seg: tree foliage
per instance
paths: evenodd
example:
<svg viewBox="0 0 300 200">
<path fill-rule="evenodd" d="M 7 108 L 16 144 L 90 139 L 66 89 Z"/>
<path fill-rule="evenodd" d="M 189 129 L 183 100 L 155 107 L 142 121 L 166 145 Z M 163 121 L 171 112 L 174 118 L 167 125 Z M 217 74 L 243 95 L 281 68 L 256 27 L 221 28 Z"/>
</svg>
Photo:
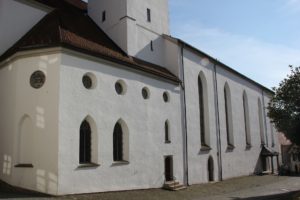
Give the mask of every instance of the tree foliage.
<svg viewBox="0 0 300 200">
<path fill-rule="evenodd" d="M 300 67 L 296 67 L 290 66 L 291 72 L 284 80 L 280 83 L 278 88 L 273 88 L 275 93 L 270 102 L 268 108 L 269 110 L 268 115 L 272 121 L 275 125 L 278 131 L 283 132 L 287 138 L 291 140 L 294 143 L 300 145 Z"/>
</svg>

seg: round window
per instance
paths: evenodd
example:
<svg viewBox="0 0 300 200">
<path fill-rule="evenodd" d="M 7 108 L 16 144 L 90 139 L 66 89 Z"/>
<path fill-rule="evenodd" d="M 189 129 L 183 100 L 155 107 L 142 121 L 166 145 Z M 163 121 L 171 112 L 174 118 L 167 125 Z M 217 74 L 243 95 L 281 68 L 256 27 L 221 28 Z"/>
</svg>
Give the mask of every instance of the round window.
<svg viewBox="0 0 300 200">
<path fill-rule="evenodd" d="M 120 81 L 119 81 L 115 83 L 115 89 L 117 93 L 117 94 L 121 95 L 125 93 L 124 88 L 124 84 Z"/>
<path fill-rule="evenodd" d="M 169 96 L 168 92 L 164 92 L 163 94 L 163 98 L 164 102 L 169 102 Z"/>
<path fill-rule="evenodd" d="M 142 90 L 142 95 L 144 99 L 149 99 L 149 92 L 148 88 L 144 87 Z"/>
<path fill-rule="evenodd" d="M 44 84 L 46 80 L 46 76 L 45 76 L 44 72 L 43 72 L 39 70 L 37 71 L 36 71 L 33 73 L 32 74 L 30 78 L 30 84 L 33 88 L 37 89 L 41 88 Z"/>
<path fill-rule="evenodd" d="M 95 88 L 97 84 L 97 80 L 96 76 L 92 73 L 88 72 L 89 73 L 84 74 L 83 78 L 82 76 L 82 80 L 83 86 L 87 89 L 93 89 Z"/>
<path fill-rule="evenodd" d="M 92 87 L 92 81 L 91 77 L 87 76 L 89 75 L 84 75 L 82 79 L 83 84 L 86 89 L 91 89 Z"/>
</svg>

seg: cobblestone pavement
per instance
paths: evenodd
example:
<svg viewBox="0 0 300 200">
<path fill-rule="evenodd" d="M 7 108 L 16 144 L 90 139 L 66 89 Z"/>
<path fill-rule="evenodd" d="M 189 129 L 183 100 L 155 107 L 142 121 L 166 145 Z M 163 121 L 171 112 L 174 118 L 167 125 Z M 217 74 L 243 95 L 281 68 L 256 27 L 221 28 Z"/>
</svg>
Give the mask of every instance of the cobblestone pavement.
<svg viewBox="0 0 300 200">
<path fill-rule="evenodd" d="M 299 200 L 296 196 L 300 196 L 300 177 L 267 176 L 251 176 L 249 177 L 244 177 L 228 180 L 221 182 L 190 186 L 185 190 L 175 192 L 158 189 L 131 191 L 93 194 L 79 195 L 74 195 L 59 197 L 52 197 L 36 194 L 13 188 L 2 183 L 0 183 L 0 199 L 16 199 L 20 200 L 27 199 L 58 200 L 73 200 L 77 199 L 92 200 L 144 200 L 250 200 L 257 199 L 290 200 Z"/>
</svg>

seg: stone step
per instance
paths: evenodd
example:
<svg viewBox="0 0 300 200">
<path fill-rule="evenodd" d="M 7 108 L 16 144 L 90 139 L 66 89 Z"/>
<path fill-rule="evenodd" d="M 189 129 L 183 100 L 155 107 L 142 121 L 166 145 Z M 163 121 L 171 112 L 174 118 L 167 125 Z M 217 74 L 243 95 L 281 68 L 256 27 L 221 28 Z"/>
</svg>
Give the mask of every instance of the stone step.
<svg viewBox="0 0 300 200">
<path fill-rule="evenodd" d="M 186 187 L 182 185 L 179 187 L 174 189 L 173 191 L 177 191 L 186 189 Z"/>
<path fill-rule="evenodd" d="M 165 185 L 178 185 L 179 183 L 179 181 L 169 181 L 165 182 Z"/>
<path fill-rule="evenodd" d="M 181 184 L 177 181 L 168 181 L 167 183 L 166 181 L 163 188 L 167 190 L 176 191 L 184 189 L 186 189 L 186 187 Z"/>
</svg>

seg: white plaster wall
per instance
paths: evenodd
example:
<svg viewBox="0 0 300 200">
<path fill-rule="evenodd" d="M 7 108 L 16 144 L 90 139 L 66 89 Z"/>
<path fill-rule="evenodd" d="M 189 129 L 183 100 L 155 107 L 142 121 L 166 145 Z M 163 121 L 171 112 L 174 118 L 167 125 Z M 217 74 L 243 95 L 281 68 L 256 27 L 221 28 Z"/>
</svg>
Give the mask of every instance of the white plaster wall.
<svg viewBox="0 0 300 200">
<path fill-rule="evenodd" d="M 214 163 L 214 177 L 216 181 L 218 178 L 217 151 L 216 125 L 214 95 L 213 71 L 213 67 L 209 61 L 203 57 L 199 57 L 199 56 L 189 51 L 184 50 L 184 71 L 185 81 L 186 103 L 187 126 L 188 142 L 188 166 L 189 184 L 196 184 L 201 183 L 208 182 L 208 170 L 207 168 L 209 155 L 213 157 Z M 208 114 L 209 124 L 208 129 L 210 137 L 210 146 L 213 150 L 206 152 L 200 150 L 201 146 L 200 137 L 200 121 L 199 106 L 198 83 L 198 76 L 202 71 L 207 81 L 208 103 Z"/>
<path fill-rule="evenodd" d="M 103 29 L 116 44 L 128 54 L 162 66 L 166 64 L 164 55 L 166 52 L 165 42 L 161 36 L 163 34 L 169 34 L 168 4 L 168 0 L 149 0 L 145 1 L 135 0 L 114 0 L 110 1 L 100 0 L 90 0 L 88 6 L 88 12 L 90 17 L 95 21 L 97 25 Z M 151 9 L 151 22 L 147 22 L 147 8 Z M 106 20 L 102 22 L 102 12 L 106 11 Z M 154 51 L 151 51 L 150 46 L 151 40 L 153 43 Z"/>
<path fill-rule="evenodd" d="M 174 176 L 183 183 L 183 150 L 180 103 L 180 94 L 179 87 L 126 69 L 121 66 L 99 60 L 89 60 L 82 57 L 77 57 L 67 54 L 63 54 L 60 76 L 60 101 L 59 106 L 60 110 L 59 119 L 59 194 L 98 192 L 136 189 L 157 188 L 162 187 L 164 182 L 164 156 L 173 154 L 174 170 Z M 95 121 L 98 135 L 98 157 L 94 160 L 98 160 L 99 167 L 79 169 L 79 128 L 82 121 L 88 115 Z M 129 164 L 116 166 L 113 162 L 113 131 L 115 124 L 119 119 L 125 120 L 129 131 Z M 91 90 L 85 89 L 82 84 L 82 76 L 88 72 L 93 73 L 98 81 L 95 88 Z M 117 95 L 114 88 L 115 82 L 121 79 L 127 84 L 127 91 L 125 95 Z M 164 137 L 164 123 L 168 118 L 170 125 L 171 144 L 165 144 Z M 141 89 L 146 86 L 150 91 L 150 96 L 149 100 L 144 100 L 141 94 Z M 170 95 L 170 103 L 165 103 L 162 97 L 163 91 L 168 91 Z"/>
<path fill-rule="evenodd" d="M 243 79 L 221 67 L 217 66 L 217 72 L 218 86 L 219 102 L 220 122 L 222 154 L 223 174 L 224 179 L 240 176 L 252 174 L 257 171 L 261 171 L 261 161 L 259 157 L 261 148 L 260 128 L 258 114 L 258 98 L 262 98 L 261 88 Z M 232 152 L 227 150 L 226 129 L 224 99 L 224 86 L 227 81 L 230 88 L 231 96 L 233 126 L 234 144 L 235 148 Z M 251 143 L 252 147 L 250 149 L 246 149 L 246 142 L 243 103 L 243 91 L 246 91 L 248 98 L 250 131 Z M 276 166 L 275 161 L 273 166 Z M 264 134 L 270 134 L 268 132 Z"/>
<path fill-rule="evenodd" d="M 127 0 L 127 15 L 134 18 L 135 19 L 137 24 L 146 28 L 160 35 L 163 34 L 169 34 L 169 15 L 168 0 L 142 0 L 144 1 L 138 0 Z M 151 22 L 147 22 L 147 8 L 151 10 Z"/>
<path fill-rule="evenodd" d="M 127 12 L 126 1 L 122 0 L 109 0 L 111 1 L 103 0 L 89 0 L 88 3 L 88 14 L 93 20 L 111 39 L 122 49 L 127 52 L 127 42 L 128 44 L 127 37 L 127 29 L 128 23 L 129 23 L 127 18 L 122 18 L 127 15 Z M 106 14 L 106 19 L 103 23 L 102 18 L 102 14 L 104 10 Z"/>
<path fill-rule="evenodd" d="M 259 157 L 261 148 L 260 128 L 258 114 L 258 98 L 262 99 L 262 92 L 261 88 L 234 74 L 219 66 L 216 66 L 217 70 L 218 97 L 219 107 L 220 129 L 222 165 L 222 174 L 224 179 L 252 174 L 257 171 L 261 171 L 261 161 Z M 192 184 L 207 182 L 207 161 L 210 154 L 214 160 L 214 168 L 215 180 L 218 180 L 218 175 L 217 148 L 215 104 L 214 87 L 213 79 L 214 73 L 213 65 L 208 59 L 188 50 L 184 50 L 184 66 L 187 112 L 188 153 L 189 179 L 189 183 Z M 212 151 L 208 152 L 200 152 L 200 127 L 199 110 L 198 87 L 198 74 L 202 71 L 207 81 L 208 88 L 208 101 L 210 138 Z M 232 152 L 227 150 L 226 128 L 224 100 L 224 86 L 226 82 L 229 84 L 231 95 L 231 102 L 232 108 L 234 144 L 235 148 Z M 243 91 L 246 91 L 248 99 L 251 143 L 252 147 L 246 150 L 246 145 L 243 103 Z M 275 145 L 273 149 L 279 152 L 279 146 L 275 135 L 274 140 Z M 264 133 L 269 136 L 269 144 L 271 144 L 271 133 L 270 128 Z M 265 107 L 269 100 L 265 96 Z M 270 126 L 269 119 L 266 119 L 268 128 Z M 274 159 L 274 166 L 276 170 L 276 159 Z M 274 134 L 277 132 L 273 130 Z"/>
<path fill-rule="evenodd" d="M 178 77 L 181 77 L 180 71 L 181 61 L 182 63 L 181 56 L 180 47 L 176 44 L 166 39 L 164 39 L 163 42 L 164 42 L 163 47 L 164 45 L 164 66 L 171 72 Z"/>
<path fill-rule="evenodd" d="M 2 54 L 15 43 L 24 35 L 39 21 L 47 14 L 47 11 L 36 6 L 32 6 L 28 4 L 22 3 L 16 0 L 0 0 L 0 28 L 1 26 L 0 33 L 0 55 Z"/>
<path fill-rule="evenodd" d="M 1 144 L 0 145 L 0 167 L 1 165 L 0 179 L 12 185 L 51 194 L 57 194 L 57 181 L 58 139 L 57 135 L 58 129 L 58 92 L 59 76 L 58 69 L 60 61 L 59 55 L 54 53 L 46 54 L 35 54 L 16 57 L 8 63 L 2 63 L 0 70 L 0 91 L 1 97 L 0 112 L 2 113 L 0 131 Z M 19 158 L 19 138 L 22 138 L 20 124 L 25 115 L 27 118 L 27 124 L 30 128 L 31 132 L 27 132 L 27 136 L 31 138 L 29 146 L 25 152 L 20 152 L 20 156 L 27 154 L 26 158 Z M 31 87 L 29 82 L 31 74 L 37 70 L 42 70 L 46 75 L 46 81 L 43 87 L 39 89 L 35 89 Z M 13 167 L 17 164 L 29 164 L 33 164 L 34 168 L 19 168 Z"/>
<path fill-rule="evenodd" d="M 268 116 L 266 116 L 266 129 L 267 146 L 275 151 L 279 153 L 279 164 L 281 164 L 281 156 L 282 158 L 280 144 L 278 139 L 278 135 L 279 133 L 276 129 Z M 265 92 L 263 93 L 264 101 L 265 105 L 264 106 L 266 115 L 267 115 L 268 111 L 267 106 L 268 108 L 268 104 L 271 98 L 271 94 L 269 92 Z M 275 170 L 278 170 L 277 161 L 275 157 L 274 157 L 273 161 Z"/>
</svg>

